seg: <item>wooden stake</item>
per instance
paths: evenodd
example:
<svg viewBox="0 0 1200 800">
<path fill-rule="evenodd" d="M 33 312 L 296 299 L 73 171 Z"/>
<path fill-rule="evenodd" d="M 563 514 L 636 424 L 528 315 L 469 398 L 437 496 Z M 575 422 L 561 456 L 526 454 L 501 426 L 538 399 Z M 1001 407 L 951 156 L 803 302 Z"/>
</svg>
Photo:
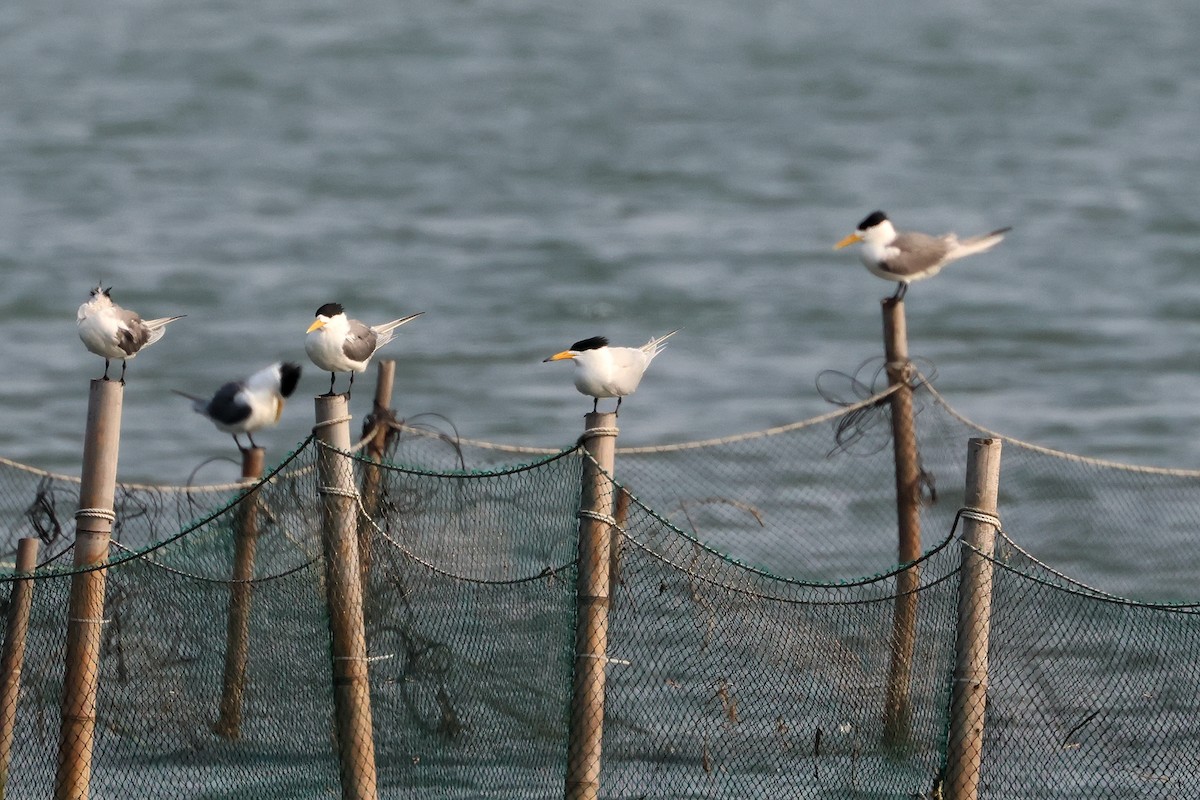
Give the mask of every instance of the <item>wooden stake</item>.
<svg viewBox="0 0 1200 800">
<path fill-rule="evenodd" d="M 882 301 L 886 368 L 890 387 L 899 387 L 890 395 L 898 525 L 898 564 L 914 562 L 921 554 L 921 482 L 919 456 L 913 411 L 913 394 L 910 382 L 914 374 L 909 357 L 903 300 L 888 298 Z M 908 739 L 910 727 L 910 698 L 912 659 L 915 648 L 919 567 L 914 566 L 897 574 L 889 673 L 884 718 L 884 744 L 890 747 L 902 746 Z"/>
<path fill-rule="evenodd" d="M 249 650 L 250 613 L 258 532 L 259 498 L 256 492 L 242 499 L 238 506 L 235 527 L 235 547 L 227 622 L 227 638 L 223 679 L 223 687 L 218 721 L 213 725 L 213 731 L 224 738 L 235 740 L 239 738 Z M 265 450 L 259 447 L 242 450 L 242 483 L 254 484 L 262 478 L 265 460 Z"/>
<path fill-rule="evenodd" d="M 115 520 L 114 505 L 124 385 L 117 381 L 91 380 L 74 551 L 74 566 L 77 571 L 72 578 L 68 616 L 64 683 L 61 707 L 61 726 L 54 800 L 85 800 L 89 795 L 97 697 L 99 689 L 100 657 L 104 620 L 106 568 L 95 568 L 108 562 L 112 527 Z"/>
<path fill-rule="evenodd" d="M 0 661 L 0 800 L 7 796 L 7 787 L 12 747 L 17 719 L 20 684 L 34 585 L 31 576 L 13 581 L 10 595 L 6 629 Z M 18 574 L 31 575 L 36 567 L 39 542 L 38 538 L 21 538 L 18 543 L 15 570 Z"/>
<path fill-rule="evenodd" d="M 391 411 L 396 361 L 384 360 L 377 363 L 378 376 L 373 406 L 373 416 L 376 422 L 374 432 L 366 447 L 369 459 L 380 464 L 385 458 L 388 440 L 394 432 L 388 424 L 393 416 Z M 383 471 L 381 467 L 365 466 L 363 478 L 363 512 L 374 520 L 378 515 L 383 483 Z M 364 582 L 369 571 L 372 554 L 370 528 L 364 524 L 359 531 L 359 556 Z"/>
<path fill-rule="evenodd" d="M 322 444 L 318 453 L 319 492 L 322 496 L 323 536 L 327 599 L 332 639 L 332 671 L 343 800 L 374 800 L 378 795 L 361 579 L 357 539 L 358 499 L 351 457 L 344 455 L 351 447 L 347 396 L 342 395 L 316 397 L 316 436 Z"/>
<path fill-rule="evenodd" d="M 604 717 L 607 652 L 608 615 L 610 600 L 610 558 L 614 487 L 610 477 L 613 473 L 617 432 L 617 414 L 592 412 L 585 416 L 584 448 L 591 457 L 584 460 L 578 547 L 576 649 L 568 747 L 568 770 L 565 789 L 566 800 L 593 800 L 598 799 Z"/>
<path fill-rule="evenodd" d="M 988 682 L 988 655 L 990 635 L 993 571 L 992 557 L 997 527 L 985 518 L 996 516 L 1001 454 L 1001 440 L 973 438 L 969 441 L 964 507 L 982 512 L 978 517 L 963 515 L 962 524 L 955 673 L 952 689 L 950 726 L 948 735 L 946 776 L 943 786 L 945 800 L 978 800 Z"/>
</svg>

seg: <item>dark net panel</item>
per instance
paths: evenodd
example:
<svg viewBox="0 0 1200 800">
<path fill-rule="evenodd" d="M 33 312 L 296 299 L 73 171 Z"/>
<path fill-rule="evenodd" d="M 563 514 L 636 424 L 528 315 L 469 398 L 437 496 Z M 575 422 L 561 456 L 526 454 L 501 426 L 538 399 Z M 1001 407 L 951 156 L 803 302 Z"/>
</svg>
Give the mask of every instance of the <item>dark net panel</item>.
<svg viewBox="0 0 1200 800">
<path fill-rule="evenodd" d="M 1200 475 L 1154 471 L 1130 466 L 1114 466 L 1039 452 L 1006 441 L 1002 464 L 1000 508 L 1005 528 L 1022 547 L 1047 564 L 1077 580 L 1111 593 L 1157 602 L 1195 601 L 1198 597 L 1196 576 L 1200 574 L 1200 554 L 1194 546 L 1196 531 L 1200 529 Z"/>
<path fill-rule="evenodd" d="M 79 505 L 79 479 L 52 474 L 7 462 L 0 466 L 0 557 L 11 568 L 19 538 L 37 537 L 41 544 L 39 562 L 64 566 L 63 559 L 73 540 L 75 526 L 74 515 Z M 220 512 L 244 491 L 236 485 L 184 487 L 117 483 L 113 509 L 116 515 L 112 539 L 135 551 L 146 548 L 182 530 L 191 530 L 194 522 Z M 293 505 L 305 503 L 311 508 L 315 498 L 296 494 L 296 487 L 311 481 L 312 464 L 307 442 L 303 442 L 272 471 L 278 471 L 261 490 L 280 498 L 281 493 L 291 491 Z M 281 499 L 266 507 L 286 507 Z"/>
<path fill-rule="evenodd" d="M 748 437 L 697 448 L 617 451 L 616 476 L 639 500 L 663 513 L 673 524 L 734 559 L 782 577 L 830 581 L 886 572 L 898 561 L 895 462 L 892 446 L 890 408 L 885 400 L 850 416 L 771 435 Z M 919 391 L 914 402 L 919 450 L 915 455 L 927 477 L 922 493 L 922 549 L 928 549 L 945 539 L 961 500 L 968 429 L 938 409 Z"/>
<path fill-rule="evenodd" d="M 368 523 L 370 565 L 364 611 L 371 654 L 372 696 L 381 793 L 388 797 L 549 797 L 563 792 L 573 647 L 577 512 L 580 489 L 580 456 L 574 453 L 520 467 L 510 467 L 495 472 L 433 473 L 390 466 L 383 469 L 378 509 Z M 358 466 L 365 475 L 377 468 L 365 461 Z"/>
<path fill-rule="evenodd" d="M 1187 798 L 1200 796 L 1200 758 L 1196 750 L 1196 699 L 1200 694 L 1200 616 L 1194 608 L 1146 605 L 1079 589 L 1004 544 L 999 551 L 1008 561 L 995 567 L 990 659 L 990 683 L 982 774 L 982 796 L 996 798 Z"/>
<path fill-rule="evenodd" d="M 891 575 L 853 585 L 804 584 L 780 579 L 731 563 L 638 505 L 632 507 L 618 546 L 619 577 L 614 584 L 609 636 L 608 704 L 605 731 L 604 796 L 627 798 L 913 797 L 932 788 L 940 768 L 953 649 L 957 554 L 942 549 L 920 563 L 921 587 L 917 596 L 916 644 L 911 662 L 909 733 L 891 745 L 884 742 L 883 725 L 890 662 L 895 580 Z"/>
<path fill-rule="evenodd" d="M 329 740 L 331 713 L 327 652 L 328 633 L 313 567 L 256 585 L 240 739 L 233 741 L 214 734 L 221 697 L 229 585 L 179 576 L 143 559 L 132 559 L 108 570 L 92 774 L 92 796 L 186 798 L 202 796 L 317 797 L 337 785 L 336 761 Z M 50 797 L 59 732 L 59 710 L 64 658 L 63 644 L 70 577 L 37 580 L 22 700 L 18 716 L 26 724 L 36 719 L 36 737 L 19 736 L 8 796 Z"/>
</svg>

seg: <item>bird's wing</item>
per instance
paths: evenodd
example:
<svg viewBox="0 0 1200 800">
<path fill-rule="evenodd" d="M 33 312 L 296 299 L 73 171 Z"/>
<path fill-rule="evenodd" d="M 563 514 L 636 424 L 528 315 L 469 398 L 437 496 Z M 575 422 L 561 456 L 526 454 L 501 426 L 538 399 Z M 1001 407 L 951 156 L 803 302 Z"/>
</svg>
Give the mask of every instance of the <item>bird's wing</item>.
<svg viewBox="0 0 1200 800">
<path fill-rule="evenodd" d="M 361 362 L 370 358 L 378 346 L 378 335 L 369 327 L 357 320 L 349 320 L 349 330 L 344 340 L 343 347 L 343 353 L 349 360 Z"/>
<path fill-rule="evenodd" d="M 619 347 L 610 347 L 611 372 L 615 377 L 625 373 L 629 373 L 639 375 L 643 372 L 653 356 L 646 352 L 641 348 Z"/>
<path fill-rule="evenodd" d="M 115 308 L 118 325 L 116 344 L 126 355 L 132 355 L 138 352 L 142 347 L 155 340 L 154 333 L 136 313 L 122 308 Z"/>
<path fill-rule="evenodd" d="M 232 425 L 243 421 L 249 417 L 252 411 L 250 406 L 242 395 L 245 385 L 240 382 L 230 382 L 225 384 L 217 391 L 209 402 L 207 408 L 207 415 L 215 421 L 228 425 Z"/>
<path fill-rule="evenodd" d="M 941 262 L 955 245 L 955 238 L 951 235 L 936 237 L 916 232 L 900 233 L 889 247 L 889 254 L 883 265 L 886 271 L 902 277 L 915 275 Z"/>
</svg>

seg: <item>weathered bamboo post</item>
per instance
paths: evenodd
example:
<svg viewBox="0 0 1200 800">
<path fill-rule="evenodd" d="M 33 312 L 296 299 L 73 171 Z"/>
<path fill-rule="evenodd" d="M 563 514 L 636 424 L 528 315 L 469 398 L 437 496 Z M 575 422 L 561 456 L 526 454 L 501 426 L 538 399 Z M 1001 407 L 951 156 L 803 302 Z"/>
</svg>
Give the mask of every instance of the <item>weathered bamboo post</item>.
<svg viewBox="0 0 1200 800">
<path fill-rule="evenodd" d="M 978 800 L 988 682 L 988 666 L 991 614 L 993 565 L 991 560 L 999 521 L 996 517 L 1001 453 L 1001 440 L 973 438 L 969 440 L 962 525 L 955 671 L 951 701 L 951 712 L 947 746 L 947 766 L 942 795 L 948 800 Z"/>
<path fill-rule="evenodd" d="M 225 739 L 239 739 L 249 648 L 250 613 L 258 532 L 259 499 L 256 492 L 245 496 L 239 504 L 235 520 L 235 547 L 227 622 L 227 632 L 222 694 L 218 719 L 212 730 Z M 259 446 L 242 450 L 242 484 L 253 484 L 262 478 L 266 452 Z"/>
<path fill-rule="evenodd" d="M 890 387 L 896 387 L 890 397 L 894 455 L 899 547 L 898 564 L 914 562 L 921 555 L 921 490 L 919 457 L 913 411 L 913 393 L 911 385 L 914 370 L 909 359 L 904 305 L 901 299 L 887 298 L 882 301 L 886 370 Z M 919 568 L 915 565 L 897 574 L 889 673 L 885 705 L 884 744 L 893 747 L 903 745 L 907 740 L 910 727 L 910 698 L 912 659 L 915 646 Z"/>
<path fill-rule="evenodd" d="M 36 566 L 39 543 L 38 538 L 21 538 L 18 543 L 15 567 L 15 573 L 30 576 L 13 580 L 10 596 L 3 649 L 0 653 L 0 800 L 7 796 L 7 784 L 17 717 L 21 674 L 34 586 L 34 582 L 31 576 Z"/>
<path fill-rule="evenodd" d="M 620 586 L 622 581 L 622 566 L 621 562 L 622 552 L 622 532 L 626 526 L 632 497 L 627 488 L 623 487 L 618 490 L 613 513 L 614 524 L 611 528 L 609 571 L 610 595 L 610 610 L 615 607 L 617 596 L 616 588 Z"/>
<path fill-rule="evenodd" d="M 586 415 L 582 443 L 588 455 L 583 466 L 577 568 L 577 608 L 573 689 L 570 719 L 565 797 L 569 800 L 594 800 L 598 798 L 604 718 L 607 657 L 608 616 L 610 601 L 610 556 L 614 498 L 612 481 L 617 433 L 616 414 L 594 412 Z"/>
<path fill-rule="evenodd" d="M 76 571 L 72 578 L 69 602 L 64 683 L 61 707 L 61 726 L 54 800 L 84 800 L 89 795 L 99 677 L 106 581 L 106 564 L 109 558 L 110 538 L 115 519 L 114 506 L 124 386 L 120 381 L 91 380 L 85 439 L 73 562 Z"/>
<path fill-rule="evenodd" d="M 392 360 L 382 360 L 377 365 L 378 377 L 374 398 L 372 415 L 374 429 L 366 446 L 368 457 L 377 464 L 382 463 L 386 454 L 388 440 L 394 432 L 389 424 L 393 418 L 391 410 L 396 362 Z M 377 517 L 383 485 L 383 469 L 376 466 L 365 466 L 363 478 L 363 513 L 373 520 Z M 362 525 L 359 531 L 359 558 L 364 579 L 369 571 L 372 553 L 372 539 L 369 525 Z"/>
<path fill-rule="evenodd" d="M 314 431 L 321 445 L 318 454 L 319 493 L 322 497 L 323 536 L 327 600 L 332 642 L 332 672 L 343 800 L 373 800 L 377 797 L 376 768 L 357 532 L 358 498 L 351 457 L 344 455 L 351 447 L 347 396 L 342 394 L 315 397 L 316 421 Z"/>
</svg>

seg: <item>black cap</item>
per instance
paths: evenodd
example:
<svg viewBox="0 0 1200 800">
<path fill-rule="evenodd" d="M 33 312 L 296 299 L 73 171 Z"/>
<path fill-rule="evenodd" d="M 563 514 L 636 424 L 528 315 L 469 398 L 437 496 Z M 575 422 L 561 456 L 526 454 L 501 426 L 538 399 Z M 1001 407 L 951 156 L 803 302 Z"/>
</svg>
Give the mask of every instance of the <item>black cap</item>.
<svg viewBox="0 0 1200 800">
<path fill-rule="evenodd" d="M 864 231 L 879 224 L 888 219 L 887 215 L 882 211 L 878 210 L 869 215 L 857 226 L 857 230 Z"/>
</svg>

